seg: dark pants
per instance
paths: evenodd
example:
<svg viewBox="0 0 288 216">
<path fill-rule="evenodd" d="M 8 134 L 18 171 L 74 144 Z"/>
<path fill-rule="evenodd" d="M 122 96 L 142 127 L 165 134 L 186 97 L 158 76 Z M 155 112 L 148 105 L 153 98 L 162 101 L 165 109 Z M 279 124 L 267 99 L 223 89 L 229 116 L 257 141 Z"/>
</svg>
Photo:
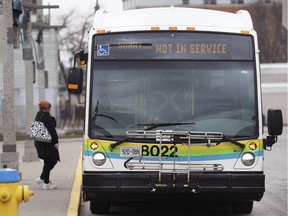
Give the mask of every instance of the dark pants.
<svg viewBox="0 0 288 216">
<path fill-rule="evenodd" d="M 50 182 L 50 172 L 54 167 L 56 165 L 57 161 L 54 161 L 49 158 L 44 158 L 44 163 L 42 172 L 40 176 L 41 179 L 44 180 L 44 183 L 47 184 Z"/>
</svg>

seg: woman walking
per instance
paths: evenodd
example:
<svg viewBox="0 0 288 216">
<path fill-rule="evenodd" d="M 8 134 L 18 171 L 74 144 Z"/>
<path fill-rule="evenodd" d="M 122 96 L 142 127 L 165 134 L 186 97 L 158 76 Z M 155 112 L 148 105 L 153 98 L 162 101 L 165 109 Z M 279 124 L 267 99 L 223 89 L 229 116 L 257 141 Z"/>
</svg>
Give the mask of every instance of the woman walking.
<svg viewBox="0 0 288 216">
<path fill-rule="evenodd" d="M 36 115 L 35 120 L 35 121 L 39 121 L 43 122 L 45 126 L 51 135 L 52 139 L 50 143 L 35 141 L 35 147 L 37 151 L 38 157 L 44 161 L 42 172 L 40 176 L 40 177 L 35 180 L 37 184 L 38 184 L 45 190 L 52 190 L 56 188 L 57 187 L 56 185 L 51 183 L 50 180 L 50 173 L 51 171 L 60 159 L 58 148 L 59 148 L 58 137 L 58 135 L 56 129 L 56 121 L 55 117 L 52 116 L 50 112 L 51 106 L 50 102 L 49 102 L 45 100 L 40 100 L 38 106 L 39 106 L 39 110 Z"/>
</svg>

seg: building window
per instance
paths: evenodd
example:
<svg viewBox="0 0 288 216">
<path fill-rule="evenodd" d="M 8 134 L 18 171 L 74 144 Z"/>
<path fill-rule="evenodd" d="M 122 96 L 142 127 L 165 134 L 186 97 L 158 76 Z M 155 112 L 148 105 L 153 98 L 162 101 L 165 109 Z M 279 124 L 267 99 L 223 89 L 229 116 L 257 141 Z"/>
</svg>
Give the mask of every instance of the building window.
<svg viewBox="0 0 288 216">
<path fill-rule="evenodd" d="M 184 6 L 185 5 L 189 5 L 189 0 L 182 0 Z"/>
<path fill-rule="evenodd" d="M 244 4 L 244 0 L 231 0 L 231 4 Z"/>
<path fill-rule="evenodd" d="M 204 0 L 204 4 L 217 4 L 217 0 Z"/>
</svg>

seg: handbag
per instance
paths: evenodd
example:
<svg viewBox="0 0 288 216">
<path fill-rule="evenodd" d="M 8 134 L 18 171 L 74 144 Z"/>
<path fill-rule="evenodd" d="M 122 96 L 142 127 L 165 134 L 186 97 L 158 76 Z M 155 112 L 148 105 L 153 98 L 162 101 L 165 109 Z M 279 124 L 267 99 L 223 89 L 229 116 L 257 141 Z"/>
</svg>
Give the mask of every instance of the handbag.
<svg viewBox="0 0 288 216">
<path fill-rule="evenodd" d="M 35 119 L 34 123 L 33 121 L 30 127 L 30 138 L 36 141 L 43 142 L 51 143 L 52 139 L 51 135 L 45 126 L 43 122 L 40 121 L 43 115 L 43 113 L 39 121 L 36 121 Z"/>
</svg>

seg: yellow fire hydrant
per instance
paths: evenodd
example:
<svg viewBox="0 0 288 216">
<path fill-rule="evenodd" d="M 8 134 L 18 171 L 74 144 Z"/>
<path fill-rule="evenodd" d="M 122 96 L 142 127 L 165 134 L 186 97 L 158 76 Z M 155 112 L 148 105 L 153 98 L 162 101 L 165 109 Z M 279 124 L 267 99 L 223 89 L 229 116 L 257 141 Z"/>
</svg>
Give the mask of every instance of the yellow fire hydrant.
<svg viewBox="0 0 288 216">
<path fill-rule="evenodd" d="M 26 202 L 29 201 L 29 197 L 35 194 L 33 193 L 35 192 L 30 191 L 28 186 L 24 185 L 24 186 L 19 185 L 19 177 L 17 171 L 13 169 L 0 169 L 0 209 L 1 215 L 13 216 L 17 216 L 18 214 L 18 204 L 22 202 L 22 201 Z"/>
</svg>

